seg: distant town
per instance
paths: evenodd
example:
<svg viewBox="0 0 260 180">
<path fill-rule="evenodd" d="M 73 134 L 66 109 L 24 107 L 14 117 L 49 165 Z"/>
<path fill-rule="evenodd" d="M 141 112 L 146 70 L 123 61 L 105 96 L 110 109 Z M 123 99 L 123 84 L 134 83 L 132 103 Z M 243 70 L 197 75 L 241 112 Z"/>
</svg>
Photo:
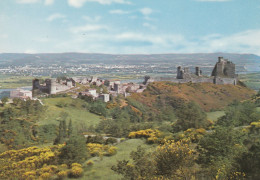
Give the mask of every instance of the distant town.
<svg viewBox="0 0 260 180">
<path fill-rule="evenodd" d="M 121 94 L 125 97 L 129 96 L 132 93 L 141 93 L 147 88 L 148 84 L 157 81 L 168 81 L 176 83 L 205 83 L 222 84 L 226 84 L 237 85 L 238 81 L 238 76 L 236 73 L 235 64 L 227 59 L 222 58 L 224 57 L 219 57 L 214 67 L 210 76 L 204 75 L 202 70 L 198 67 L 195 68 L 195 73 L 191 72 L 189 67 L 185 67 L 183 68 L 180 66 L 177 67 L 177 75 L 168 78 L 162 77 L 155 77 L 145 76 L 143 83 L 126 82 L 128 83 L 121 83 L 120 80 L 114 80 L 102 79 L 95 76 L 88 77 L 84 76 L 65 77 L 41 79 L 36 78 L 32 80 L 32 90 L 17 89 L 10 91 L 10 95 L 8 95 L 11 99 L 16 98 L 25 99 L 37 99 L 37 97 L 45 96 L 62 93 L 69 93 L 74 98 L 81 96 L 87 96 L 95 100 L 99 99 L 105 102 L 110 101 L 112 95 L 115 97 Z"/>
</svg>

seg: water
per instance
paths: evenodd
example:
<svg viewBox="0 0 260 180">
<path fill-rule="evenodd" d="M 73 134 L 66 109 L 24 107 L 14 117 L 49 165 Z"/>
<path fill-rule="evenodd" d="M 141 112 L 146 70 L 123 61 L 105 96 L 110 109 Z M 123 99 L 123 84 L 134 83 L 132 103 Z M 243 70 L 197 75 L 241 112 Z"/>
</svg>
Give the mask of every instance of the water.
<svg viewBox="0 0 260 180">
<path fill-rule="evenodd" d="M 10 92 L 17 89 L 18 88 L 14 89 L 0 89 L 0 99 L 4 97 L 10 97 Z M 22 87 L 19 89 L 28 90 L 32 90 L 32 87 L 30 86 L 26 86 L 28 87 Z"/>
</svg>

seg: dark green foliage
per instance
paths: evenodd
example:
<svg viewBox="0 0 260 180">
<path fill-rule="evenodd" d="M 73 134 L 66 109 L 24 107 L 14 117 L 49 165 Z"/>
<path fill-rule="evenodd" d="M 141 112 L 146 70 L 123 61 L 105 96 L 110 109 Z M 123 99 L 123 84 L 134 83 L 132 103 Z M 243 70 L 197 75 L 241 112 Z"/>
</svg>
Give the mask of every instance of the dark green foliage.
<svg viewBox="0 0 260 180">
<path fill-rule="evenodd" d="M 243 103 L 235 102 L 229 106 L 226 110 L 225 112 L 225 116 L 221 117 L 218 121 L 217 124 L 223 126 L 241 126 L 250 124 L 252 122 L 256 121 L 260 119 L 260 112 L 258 112 L 256 108 L 256 104 L 251 102 L 245 102 Z"/>
<path fill-rule="evenodd" d="M 57 137 L 56 137 L 54 141 L 54 145 L 55 145 L 59 144 L 64 143 L 65 139 L 66 137 L 67 139 L 67 131 L 66 120 L 61 120 L 59 124 Z"/>
<path fill-rule="evenodd" d="M 68 136 L 69 138 L 72 134 L 73 130 L 72 123 L 71 119 L 70 119 L 68 127 Z"/>
<path fill-rule="evenodd" d="M 3 97 L 2 99 L 1 97 L 2 106 L 4 106 L 8 101 L 8 97 Z"/>
<path fill-rule="evenodd" d="M 89 110 L 90 112 L 95 114 L 104 116 L 105 118 L 108 114 L 107 113 L 106 103 L 105 103 L 101 101 L 96 101 L 92 103 Z"/>
<path fill-rule="evenodd" d="M 151 157 L 150 159 L 150 154 L 145 152 L 145 150 L 139 146 L 136 151 L 131 152 L 130 156 L 133 162 L 133 163 L 129 161 L 124 160 L 122 161 L 118 161 L 118 164 L 112 167 L 111 169 L 117 173 L 123 175 L 125 180 L 126 179 L 132 180 L 139 179 L 149 179 L 154 176 L 155 170 Z"/>
<path fill-rule="evenodd" d="M 176 117 L 178 118 L 177 122 L 173 125 L 173 131 L 176 132 L 180 131 L 181 130 L 186 130 L 190 128 L 204 128 L 208 126 L 208 123 L 206 114 L 197 104 L 193 102 L 189 102 L 189 103 L 183 105 L 182 107 L 177 109 L 176 112 Z"/>
<path fill-rule="evenodd" d="M 247 151 L 243 143 L 246 135 L 241 132 L 231 127 L 218 127 L 212 132 L 207 134 L 199 141 L 198 146 L 199 157 L 198 158 L 198 163 L 202 165 L 203 168 L 208 169 L 208 176 L 216 176 L 218 171 L 221 170 L 224 172 L 223 177 L 226 178 L 230 177 L 233 172 L 240 172 L 240 166 L 238 161 L 241 156 Z"/>
<path fill-rule="evenodd" d="M 50 141 L 54 141 L 53 140 L 57 135 L 56 128 L 58 127 L 54 124 L 49 124 L 45 125 L 42 125 L 37 128 L 37 132 L 38 132 L 37 134 L 40 142 Z"/>
<path fill-rule="evenodd" d="M 250 126 L 249 130 L 248 135 L 244 143 L 248 149 L 249 150 L 245 153 L 244 153 L 239 162 L 240 162 L 241 167 L 242 171 L 246 173 L 248 179 L 258 179 L 259 176 L 260 178 L 260 127 L 258 126 Z M 260 125 L 259 121 L 258 122 Z"/>
<path fill-rule="evenodd" d="M 14 104 L 8 104 L 8 106 L 4 107 L 0 113 L 0 129 L 1 137 L 0 141 L 4 144 L 11 148 L 17 148 L 15 149 L 26 147 L 32 143 L 36 143 L 38 134 L 38 131 L 35 124 L 41 115 L 45 112 L 46 108 L 41 105 L 38 101 L 34 101 L 30 100 L 24 101 L 20 99 L 14 99 Z"/>
<path fill-rule="evenodd" d="M 86 147 L 85 138 L 82 136 L 72 136 L 66 141 L 65 146 L 61 148 L 61 152 L 59 156 L 59 163 L 64 163 L 70 165 L 73 163 L 81 163 L 85 161 L 87 157 L 87 151 Z"/>
</svg>

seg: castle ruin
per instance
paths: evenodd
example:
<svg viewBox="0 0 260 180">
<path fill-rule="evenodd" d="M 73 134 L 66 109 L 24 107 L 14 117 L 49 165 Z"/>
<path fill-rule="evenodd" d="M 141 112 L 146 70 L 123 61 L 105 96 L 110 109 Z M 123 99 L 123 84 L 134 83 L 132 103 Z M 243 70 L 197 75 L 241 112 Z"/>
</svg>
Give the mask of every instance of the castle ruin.
<svg viewBox="0 0 260 180">
<path fill-rule="evenodd" d="M 195 83 L 201 83 L 206 82 L 204 83 L 223 84 L 229 84 L 236 85 L 238 80 L 238 76 L 235 72 L 235 64 L 228 60 L 223 58 L 224 57 L 219 57 L 217 62 L 214 67 L 210 77 L 203 75 L 201 69 L 200 71 L 200 67 L 195 67 L 195 74 L 190 72 L 190 69 L 187 67 L 182 68 L 181 66 L 177 66 L 177 74 L 176 78 L 162 78 L 164 77 L 158 78 L 152 78 L 148 76 L 145 77 L 145 80 L 143 84 L 146 85 L 151 82 L 156 81 L 169 81 L 177 83 L 186 83 L 190 82 Z"/>
<path fill-rule="evenodd" d="M 51 78 L 53 79 L 45 79 L 44 83 L 41 84 L 39 79 L 34 79 L 32 83 L 33 86 L 32 89 L 34 93 L 35 94 L 39 94 L 43 93 L 50 94 L 54 94 L 71 89 L 73 87 L 75 87 L 75 81 L 73 79 L 69 78 L 70 79 L 60 80 L 55 79 Z"/>
</svg>

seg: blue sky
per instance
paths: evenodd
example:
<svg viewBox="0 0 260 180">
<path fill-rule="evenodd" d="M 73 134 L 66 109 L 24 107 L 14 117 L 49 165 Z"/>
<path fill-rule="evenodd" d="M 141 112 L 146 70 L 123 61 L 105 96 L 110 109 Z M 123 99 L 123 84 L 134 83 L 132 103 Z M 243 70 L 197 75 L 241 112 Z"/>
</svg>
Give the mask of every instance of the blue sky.
<svg viewBox="0 0 260 180">
<path fill-rule="evenodd" d="M 33 53 L 56 52 L 76 52 L 99 53 L 119 53 L 124 54 L 143 53 L 147 54 L 158 53 L 189 53 L 212 52 L 249 53 L 260 54 L 260 0 L 0 0 L 0 53 L 7 52 Z"/>
</svg>

